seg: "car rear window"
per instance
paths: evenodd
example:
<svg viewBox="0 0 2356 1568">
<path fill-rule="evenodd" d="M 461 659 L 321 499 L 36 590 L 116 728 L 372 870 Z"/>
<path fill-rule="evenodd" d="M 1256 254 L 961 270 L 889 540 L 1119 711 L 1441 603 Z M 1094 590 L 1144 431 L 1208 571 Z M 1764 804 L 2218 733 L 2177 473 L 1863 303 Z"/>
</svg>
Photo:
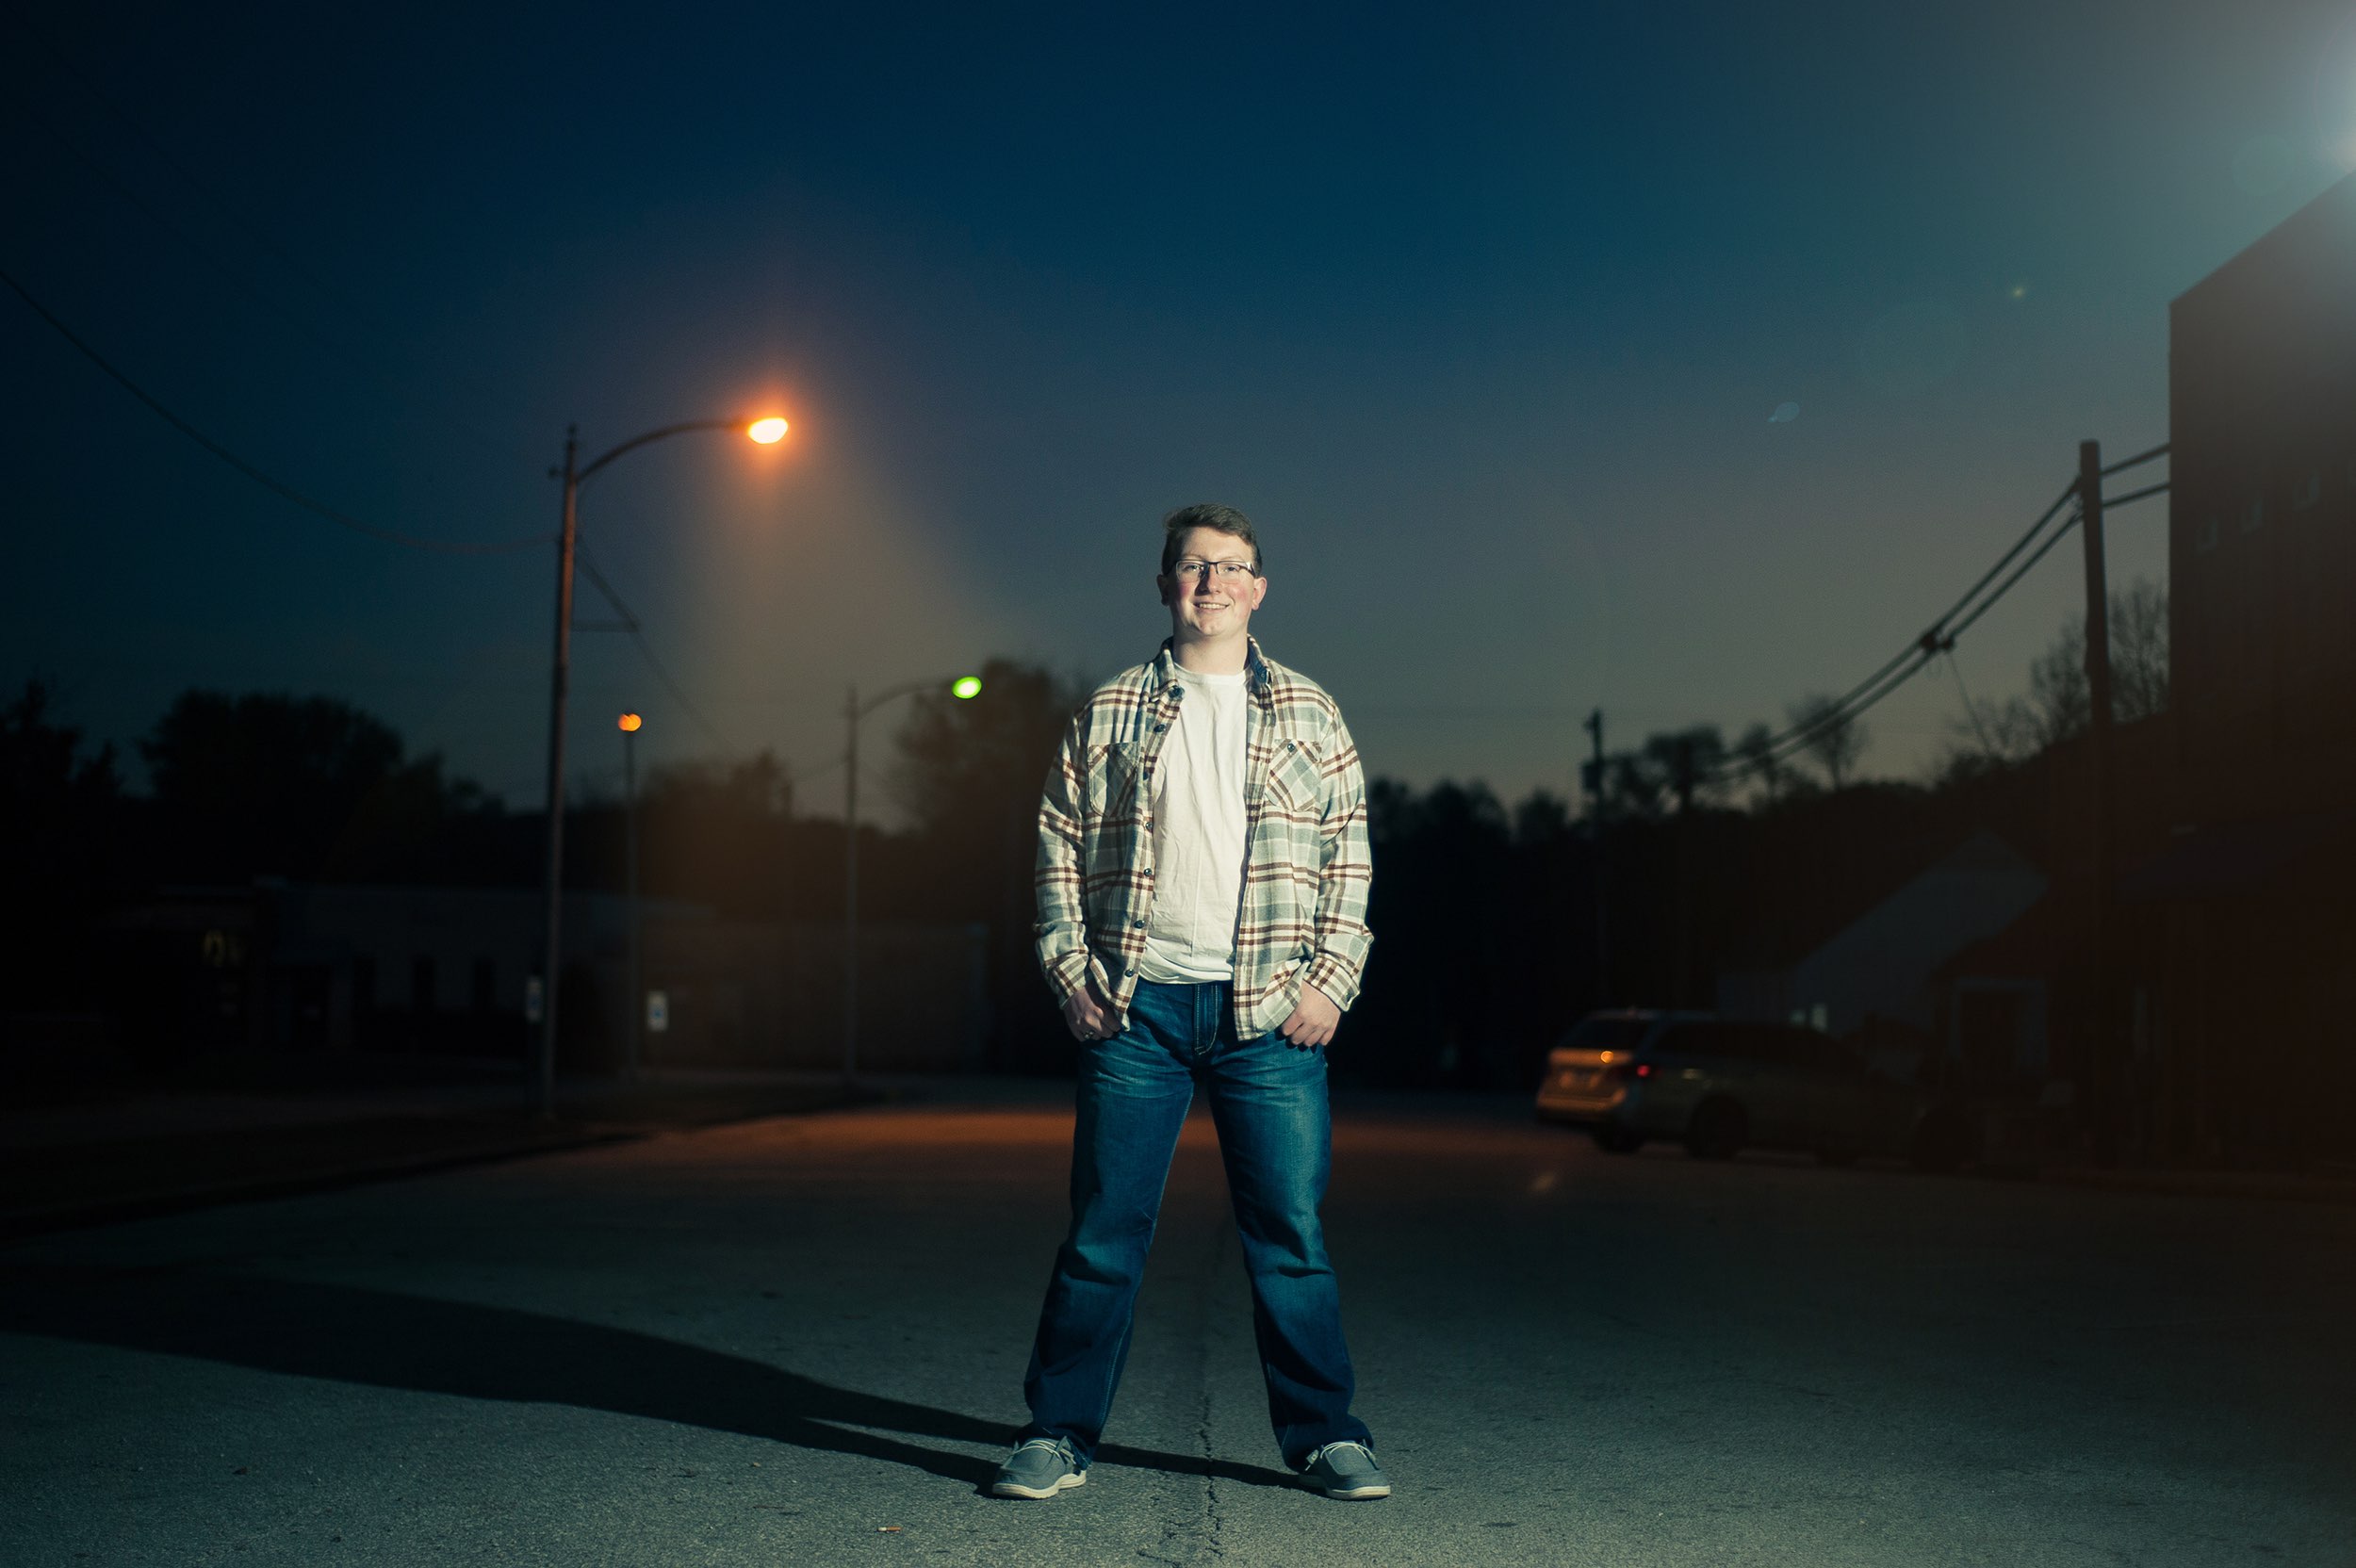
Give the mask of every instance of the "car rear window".
<svg viewBox="0 0 2356 1568">
<path fill-rule="evenodd" d="M 1580 1021 L 1561 1042 L 1561 1048 L 1586 1050 L 1632 1051 L 1639 1045 L 1650 1025 L 1650 1021 L 1639 1018 L 1590 1017 Z"/>
</svg>

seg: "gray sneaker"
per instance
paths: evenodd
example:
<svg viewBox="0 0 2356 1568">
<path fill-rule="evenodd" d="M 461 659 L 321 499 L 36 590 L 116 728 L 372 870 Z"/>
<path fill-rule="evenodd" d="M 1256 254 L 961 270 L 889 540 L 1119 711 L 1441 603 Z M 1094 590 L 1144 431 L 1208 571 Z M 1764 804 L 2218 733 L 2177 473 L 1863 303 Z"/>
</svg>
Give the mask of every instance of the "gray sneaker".
<svg viewBox="0 0 2356 1568">
<path fill-rule="evenodd" d="M 1315 1451 L 1301 1472 L 1304 1484 L 1331 1498 L 1345 1500 L 1370 1500 L 1390 1497 L 1393 1488 L 1366 1445 L 1352 1440 L 1329 1444 Z"/>
<path fill-rule="evenodd" d="M 1050 1498 L 1060 1492 L 1085 1485 L 1087 1472 L 1077 1463 L 1068 1440 L 1039 1438 L 1021 1443 L 1002 1465 L 990 1489 L 993 1495 L 1035 1499 Z"/>
</svg>

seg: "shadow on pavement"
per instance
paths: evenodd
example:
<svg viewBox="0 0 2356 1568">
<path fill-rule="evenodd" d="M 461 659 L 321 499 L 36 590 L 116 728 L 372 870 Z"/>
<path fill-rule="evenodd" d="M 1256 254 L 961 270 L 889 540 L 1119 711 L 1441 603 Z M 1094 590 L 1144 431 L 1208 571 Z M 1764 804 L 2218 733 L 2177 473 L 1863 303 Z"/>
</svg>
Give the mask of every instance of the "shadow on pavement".
<svg viewBox="0 0 2356 1568">
<path fill-rule="evenodd" d="M 557 1404 L 665 1421 L 898 1463 L 981 1489 L 994 1475 L 996 1463 L 846 1428 L 877 1428 L 912 1436 L 997 1446 L 1011 1441 L 1007 1427 L 952 1412 L 838 1387 L 742 1357 L 630 1331 L 534 1313 L 335 1285 L 174 1266 L 137 1269 L 18 1266 L 0 1267 L 0 1331 L 195 1358 L 263 1371 L 463 1397 Z M 1295 1487 L 1295 1478 L 1272 1468 L 1104 1444 L 1097 1458 L 1110 1463 L 1264 1485 Z"/>
</svg>

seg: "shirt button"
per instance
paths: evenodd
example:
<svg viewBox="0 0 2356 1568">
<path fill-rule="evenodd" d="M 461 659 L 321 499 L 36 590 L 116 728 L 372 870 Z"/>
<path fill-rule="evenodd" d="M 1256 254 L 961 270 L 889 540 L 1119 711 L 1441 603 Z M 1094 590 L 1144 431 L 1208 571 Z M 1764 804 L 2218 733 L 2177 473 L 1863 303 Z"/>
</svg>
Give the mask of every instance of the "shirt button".
<svg viewBox="0 0 2356 1568">
<path fill-rule="evenodd" d="M 1156 724 L 1153 730 L 1157 733 L 1165 731 L 1168 727 L 1166 724 Z"/>
<path fill-rule="evenodd" d="M 1133 922 L 1133 927 L 1137 928 L 1142 928 L 1146 925 L 1146 922 L 1142 919 L 1135 919 Z"/>
<path fill-rule="evenodd" d="M 1124 976 L 1134 975 L 1137 972 L 1134 967 L 1124 968 Z"/>
</svg>

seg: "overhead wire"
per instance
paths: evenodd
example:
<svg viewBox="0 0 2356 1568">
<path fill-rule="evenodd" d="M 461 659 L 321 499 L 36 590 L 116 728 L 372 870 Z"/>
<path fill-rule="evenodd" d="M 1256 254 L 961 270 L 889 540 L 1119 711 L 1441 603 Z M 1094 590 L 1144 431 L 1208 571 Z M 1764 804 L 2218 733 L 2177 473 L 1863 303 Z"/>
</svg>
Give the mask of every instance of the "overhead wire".
<svg viewBox="0 0 2356 1568">
<path fill-rule="evenodd" d="M 1726 783 L 1798 754 L 1825 733 L 1854 720 L 1906 682 L 1944 648 L 1961 628 L 1948 625 L 1978 597 L 1998 576 L 2037 539 L 2077 491 L 2073 480 L 2009 548 L 1912 643 L 1847 693 L 1799 719 L 1741 758 L 1711 773 L 1710 782 Z M 2018 580 L 2018 573 L 1986 601 L 1991 603 Z M 2052 547 L 2050 539 L 2032 558 L 2032 564 Z M 1986 602 L 1972 610 L 1972 620 L 1987 607 Z"/>
<path fill-rule="evenodd" d="M 319 295 L 359 314 L 367 314 L 349 298 L 319 277 L 177 155 L 170 144 L 113 100 L 43 29 L 27 19 L 23 19 L 25 29 L 50 58 L 76 81 L 88 97 L 150 147 L 158 158 L 291 274 L 299 278 Z M 107 172 L 106 177 L 122 188 L 122 182 Z"/>
<path fill-rule="evenodd" d="M 441 553 L 473 555 L 496 554 L 540 547 L 552 542 L 553 534 L 540 534 L 502 541 L 475 543 L 434 540 L 376 526 L 319 500 L 262 469 L 184 418 L 111 363 L 38 299 L 13 275 L 0 269 L 0 279 L 79 353 L 177 431 L 254 482 L 303 509 L 354 532 L 408 548 Z"/>
<path fill-rule="evenodd" d="M 373 525 L 316 499 L 263 470 L 188 421 L 114 366 L 25 288 L 13 275 L 0 269 L 0 279 L 55 331 L 86 358 L 177 431 L 253 482 L 298 506 L 359 534 L 405 547 L 439 553 L 478 555 L 510 552 L 554 543 L 554 534 L 532 535 L 510 541 L 473 543 L 431 540 Z M 581 547 L 578 559 L 583 571 L 622 618 L 615 629 L 628 630 L 651 673 L 695 724 L 723 751 L 733 743 L 685 692 L 646 639 L 642 623 Z"/>
<path fill-rule="evenodd" d="M 1846 694 L 1795 721 L 1788 729 L 1711 774 L 1710 783 L 1725 784 L 1799 753 L 1832 730 L 1846 726 L 1896 690 L 1942 652 L 1951 654 L 1955 641 L 2009 592 L 2081 520 L 2082 513 L 2074 508 L 2058 527 L 2046 531 L 2057 514 L 2077 497 L 2079 486 L 2073 479 L 2010 547 L 1909 645 Z M 2112 472 L 2148 461 L 2168 450 L 2164 444 L 2103 471 Z M 2166 488 L 2165 482 L 2121 498 L 2122 503 Z M 2031 553 L 2000 582 L 1996 580 L 2026 549 Z"/>
<path fill-rule="evenodd" d="M 1984 752 L 1992 755 L 1995 749 L 1963 678 L 1951 642 L 1944 649 L 1947 663 L 1955 681 L 1968 718 Z"/>
<path fill-rule="evenodd" d="M 733 743 L 693 701 L 649 644 L 638 614 L 623 600 L 591 557 L 584 544 L 576 540 L 577 563 L 625 623 L 619 629 L 629 632 L 649 670 L 679 708 L 723 752 L 733 749 Z"/>
<path fill-rule="evenodd" d="M 50 117 L 28 104 L 24 109 L 69 155 L 154 224 L 168 233 L 237 287 L 319 345 L 342 355 L 382 359 L 382 344 L 368 348 L 324 328 L 308 315 L 291 309 L 278 291 L 266 288 L 178 220 L 156 207 L 97 156 L 80 145 Z M 27 21 L 23 28 L 43 51 L 79 83 L 86 94 L 140 139 L 208 205 L 223 215 L 253 242 L 319 297 L 350 315 L 365 317 L 369 313 L 298 261 L 177 155 L 165 141 L 110 98 L 41 28 Z M 439 406 L 428 405 L 426 411 L 448 430 L 509 460 L 539 464 L 537 459 L 516 453 L 481 429 L 455 418 Z"/>
<path fill-rule="evenodd" d="M 251 463 L 177 414 L 107 360 L 11 275 L 0 270 L 0 277 L 54 330 L 80 353 L 172 427 L 250 480 L 297 506 L 368 537 L 411 548 L 451 554 L 502 553 L 555 542 L 550 533 L 483 545 L 437 541 L 378 527 L 314 498 Z M 140 122 L 119 106 L 38 27 L 26 29 L 48 56 L 76 80 L 90 98 L 149 145 L 170 168 L 285 268 L 322 296 L 354 308 L 246 218 Z M 221 254 L 148 201 L 96 156 L 85 150 L 45 115 L 36 110 L 33 117 L 64 151 L 138 211 L 230 279 L 272 303 L 278 314 L 328 347 L 349 353 L 354 349 L 277 304 Z M 613 629 L 630 632 L 646 665 L 683 711 L 719 748 L 728 749 L 730 741 L 688 695 L 648 642 L 642 624 L 582 548 L 579 564 L 622 619 L 611 626 L 583 626 L 580 629 Z M 814 772 L 842 765 L 841 758 Z"/>
</svg>

